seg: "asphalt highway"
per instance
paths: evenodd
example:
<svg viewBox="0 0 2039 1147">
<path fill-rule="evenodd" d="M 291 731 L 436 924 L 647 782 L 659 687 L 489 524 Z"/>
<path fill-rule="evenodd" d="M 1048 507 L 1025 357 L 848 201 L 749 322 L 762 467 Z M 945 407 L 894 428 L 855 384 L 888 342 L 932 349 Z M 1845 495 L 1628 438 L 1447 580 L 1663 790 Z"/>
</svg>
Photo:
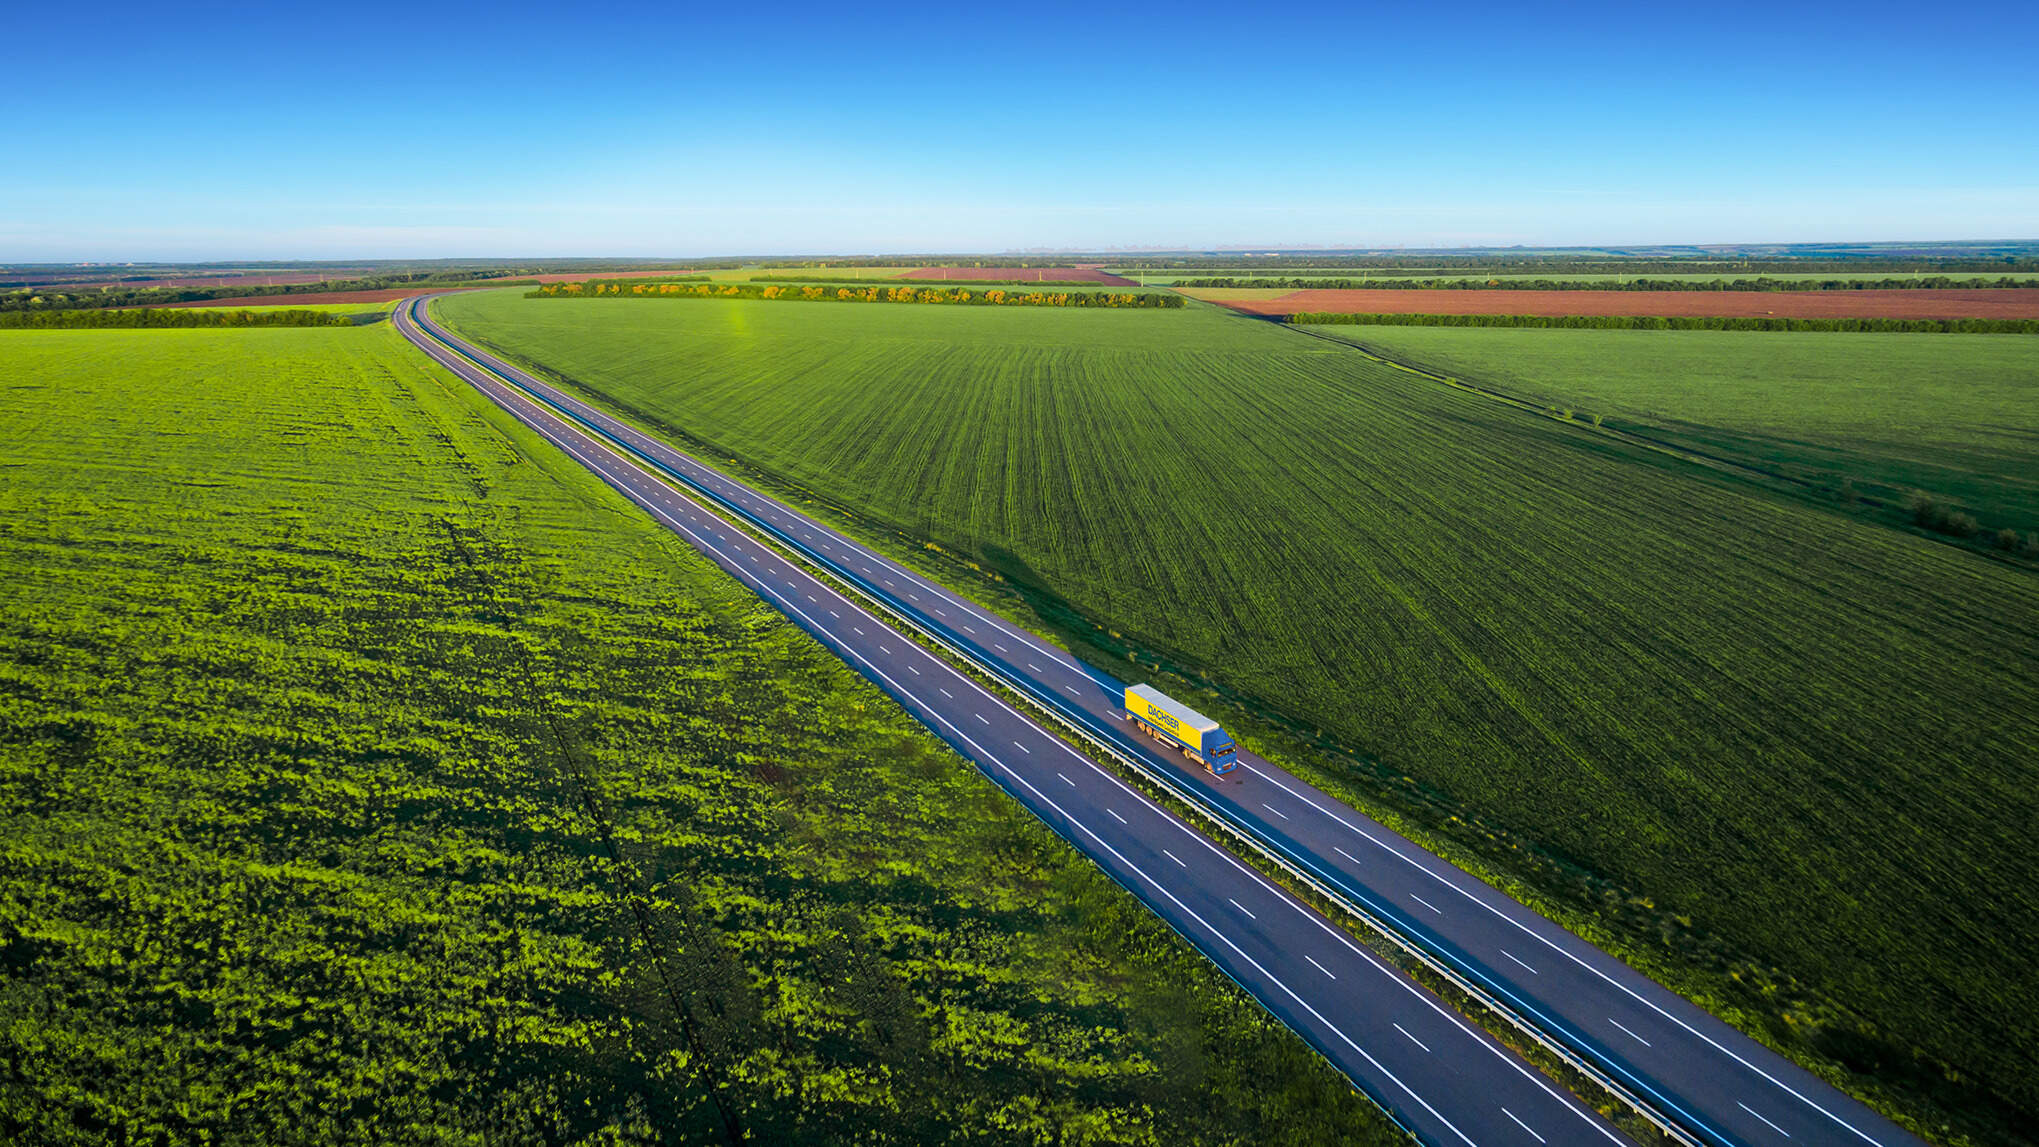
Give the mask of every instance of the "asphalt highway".
<svg viewBox="0 0 2039 1147">
<path fill-rule="evenodd" d="M 1242 751 L 1240 768 L 1222 778 L 1133 731 L 1121 707 L 1123 683 L 943 587 L 431 324 L 421 299 L 400 306 L 396 323 L 406 336 L 599 474 L 748 583 L 888 692 L 1133 892 L 1428 1143 L 1608 1142 L 1607 1126 L 1305 907 L 1041 728 L 1035 716 L 1018 712 L 709 512 L 731 515 L 875 599 L 1086 735 L 1124 757 L 1436 961 L 1704 1144 L 1913 1144 L 1919 1141 L 1852 1099 L 1568 931 L 1280 768 Z"/>
<path fill-rule="evenodd" d="M 1293 1030 L 1304 1036 L 1416 1137 L 1433 1144 L 1629 1143 L 1593 1112 L 1301 902 L 999 697 L 794 561 L 789 561 L 635 459 L 455 354 L 420 329 L 414 303 L 399 307 L 396 324 L 414 343 L 677 533 L 865 675 L 1141 900 Z M 1029 641 L 1036 662 L 1049 654 Z"/>
</svg>

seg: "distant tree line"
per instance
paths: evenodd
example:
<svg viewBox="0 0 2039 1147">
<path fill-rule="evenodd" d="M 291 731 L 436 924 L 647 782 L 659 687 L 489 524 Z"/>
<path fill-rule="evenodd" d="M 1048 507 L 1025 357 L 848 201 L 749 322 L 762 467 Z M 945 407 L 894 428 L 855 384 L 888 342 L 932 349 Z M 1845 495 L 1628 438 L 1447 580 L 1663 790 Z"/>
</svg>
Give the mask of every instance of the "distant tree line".
<svg viewBox="0 0 2039 1147">
<path fill-rule="evenodd" d="M 1152 292 L 1128 293 L 1049 291 L 974 290 L 933 285 L 841 286 L 832 290 L 823 286 L 784 286 L 749 283 L 653 283 L 641 281 L 590 281 L 548 284 L 528 293 L 526 298 L 731 298 L 797 301 L 1101 308 L 1176 308 L 1185 305 L 1184 296 Z"/>
<path fill-rule="evenodd" d="M 0 312 L 0 329 L 212 328 L 223 327 L 314 327 L 355 325 L 354 320 L 345 314 L 298 309 L 270 311 L 150 308 L 122 310 L 93 309 L 25 312 Z"/>
<path fill-rule="evenodd" d="M 1877 318 L 1793 318 L 1771 317 L 1464 315 L 1300 312 L 1282 317 L 1286 323 L 1318 325 L 1411 326 L 1635 330 L 1697 330 L 1914 333 L 2039 334 L 2039 319 L 1965 319 L 1941 320 Z"/>
<path fill-rule="evenodd" d="M 1178 282 L 1173 286 L 1195 288 L 1342 289 L 1601 291 L 1671 291 L 1772 292 L 1913 289 L 2039 289 L 2039 282 L 2003 276 L 1994 279 L 1936 276 L 1928 278 L 1840 279 L 1807 280 L 1769 278 L 1693 281 L 1655 279 L 1611 280 L 1580 280 L 1546 279 L 1518 280 L 1449 278 L 1405 279 L 1373 278 L 1209 278 Z"/>
<path fill-rule="evenodd" d="M 504 272 L 478 270 L 404 274 L 347 280 L 328 280 L 311 283 L 172 288 L 160 287 L 115 287 L 69 290 L 23 289 L 0 293 L 0 313 L 148 306 L 227 299 L 384 290 L 416 286 L 458 285 L 485 281 L 497 285 L 529 284 L 535 280 L 500 279 Z"/>
</svg>

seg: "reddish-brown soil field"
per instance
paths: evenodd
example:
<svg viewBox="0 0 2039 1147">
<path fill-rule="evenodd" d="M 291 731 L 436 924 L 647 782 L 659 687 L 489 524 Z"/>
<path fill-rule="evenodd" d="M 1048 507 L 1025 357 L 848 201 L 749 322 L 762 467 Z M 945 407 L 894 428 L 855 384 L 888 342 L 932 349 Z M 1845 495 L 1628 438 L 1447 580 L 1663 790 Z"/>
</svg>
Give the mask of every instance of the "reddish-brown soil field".
<svg viewBox="0 0 2039 1147">
<path fill-rule="evenodd" d="M 1083 282 L 1122 286 L 1137 286 L 1133 281 L 1090 267 L 1060 267 L 1038 268 L 1014 267 L 924 267 L 915 269 L 899 277 L 906 279 L 957 281 L 989 281 L 994 280 Z"/>
<path fill-rule="evenodd" d="M 1656 316 L 1947 319 L 2039 319 L 2039 288 L 1976 289 L 1942 289 L 1767 292 L 1440 290 L 1300 290 L 1272 299 L 1225 299 L 1222 292 L 1209 292 L 1211 300 L 1254 314 L 1276 315 L 1300 312 L 1566 316 Z"/>
</svg>

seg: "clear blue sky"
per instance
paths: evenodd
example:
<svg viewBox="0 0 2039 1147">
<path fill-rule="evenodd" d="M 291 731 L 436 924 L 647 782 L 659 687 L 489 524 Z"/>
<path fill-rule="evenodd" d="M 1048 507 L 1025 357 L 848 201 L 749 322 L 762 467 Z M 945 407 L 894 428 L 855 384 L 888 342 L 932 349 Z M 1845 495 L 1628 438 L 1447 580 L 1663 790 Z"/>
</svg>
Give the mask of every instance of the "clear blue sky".
<svg viewBox="0 0 2039 1147">
<path fill-rule="evenodd" d="M 2039 237 L 2039 4 L 1998 0 L 1924 8 L 1909 3 L 1525 4 L 1086 4 L 951 0 L 945 3 L 414 5 L 15 4 L 0 35 L 0 71 L 11 97 L 0 132 L 0 261 L 952 251 L 1151 246 L 1681 243 Z"/>
</svg>

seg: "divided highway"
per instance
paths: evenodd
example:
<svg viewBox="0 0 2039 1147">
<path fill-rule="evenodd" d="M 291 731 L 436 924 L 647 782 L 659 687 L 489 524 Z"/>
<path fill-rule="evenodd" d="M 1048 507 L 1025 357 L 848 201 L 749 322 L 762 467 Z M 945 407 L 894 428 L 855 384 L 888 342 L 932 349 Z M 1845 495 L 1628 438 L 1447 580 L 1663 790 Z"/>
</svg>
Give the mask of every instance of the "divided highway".
<svg viewBox="0 0 2039 1147">
<path fill-rule="evenodd" d="M 1903 1130 L 1612 957 L 1287 772 L 1242 751 L 1240 768 L 1222 779 L 1133 733 L 1121 708 L 1121 682 L 866 547 L 452 336 L 428 319 L 426 298 L 400 304 L 395 322 L 407 337 L 737 575 L 895 698 L 1159 914 L 1427 1143 L 1623 1142 L 1605 1123 L 1302 904 L 1016 710 L 806 573 L 721 520 L 732 516 L 831 574 L 1024 695 L 1059 721 L 1139 768 L 1333 897 L 1381 925 L 1690 1138 L 1708 1144 L 1916 1144 Z"/>
</svg>

